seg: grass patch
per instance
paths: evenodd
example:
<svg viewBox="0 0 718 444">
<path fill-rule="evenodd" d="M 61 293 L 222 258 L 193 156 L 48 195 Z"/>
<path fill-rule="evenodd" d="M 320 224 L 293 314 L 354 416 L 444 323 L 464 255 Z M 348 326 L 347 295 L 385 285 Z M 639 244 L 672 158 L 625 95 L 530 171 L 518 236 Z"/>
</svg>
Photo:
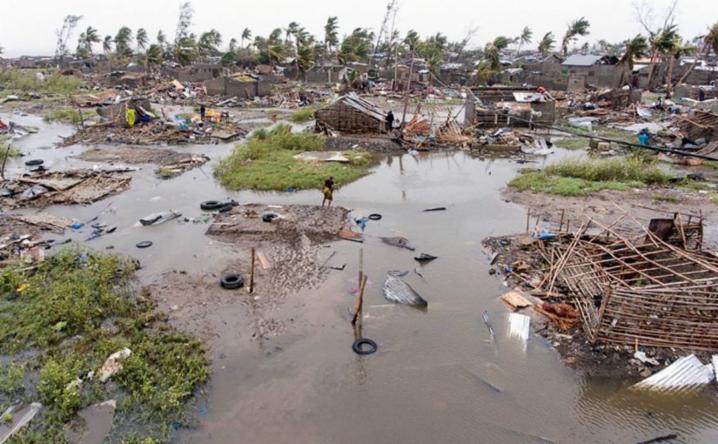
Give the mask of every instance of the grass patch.
<svg viewBox="0 0 718 444">
<path fill-rule="evenodd" d="M 561 148 L 568 149 L 581 149 L 589 147 L 589 140 L 584 138 L 576 137 L 566 137 L 568 138 L 563 138 L 553 141 L 554 146 Z"/>
<path fill-rule="evenodd" d="M 45 76 L 45 81 L 38 81 L 35 74 L 41 70 L 0 69 L 0 85 L 3 85 L 5 89 L 1 94 L 3 95 L 33 93 L 44 94 L 55 94 L 68 95 L 76 93 L 83 83 L 81 79 L 71 75 L 67 76 L 63 75 L 58 72 L 47 72 L 50 70 L 42 70 Z"/>
<path fill-rule="evenodd" d="M 0 161 L 5 158 L 6 155 L 9 158 L 14 158 L 24 156 L 21 150 L 17 148 L 10 145 L 10 139 L 6 136 L 0 135 Z"/>
<path fill-rule="evenodd" d="M 6 407 L 14 398 L 27 402 L 40 400 L 44 406 L 42 413 L 15 437 L 15 442 L 66 442 L 62 426 L 82 408 L 109 399 L 118 400 L 113 427 L 118 443 L 130 429 L 161 441 L 169 440 L 170 424 L 188 424 L 186 404 L 210 374 L 202 343 L 170 328 L 162 315 L 155 311 L 152 301 L 133 287 L 134 262 L 120 257 L 77 249 L 66 249 L 47 259 L 33 272 L 10 265 L 0 273 L 0 352 L 15 362 L 25 361 L 20 368 L 0 367 L 0 407 Z M 100 369 L 107 356 L 125 347 L 132 351 L 132 355 L 122 361 L 123 368 L 105 384 L 87 375 Z"/>
<path fill-rule="evenodd" d="M 312 107 L 304 107 L 300 108 L 293 112 L 289 118 L 290 121 L 296 123 L 302 123 L 310 121 L 314 119 L 314 115 L 315 111 Z"/>
<path fill-rule="evenodd" d="M 48 112 L 43 115 L 43 120 L 46 122 L 54 122 L 56 121 L 75 125 L 79 124 L 84 120 L 86 123 L 95 113 L 82 113 L 76 109 L 72 108 L 59 108 Z"/>
<path fill-rule="evenodd" d="M 659 202 L 664 202 L 676 204 L 680 202 L 680 200 L 678 197 L 669 195 L 663 195 L 657 194 L 652 196 L 652 200 Z"/>
<path fill-rule="evenodd" d="M 661 185 L 667 184 L 672 176 L 659 168 L 654 163 L 641 158 L 631 157 L 627 158 L 601 159 L 568 159 L 556 164 L 547 166 L 543 171 L 525 171 L 519 176 L 511 181 L 509 185 L 520 190 L 529 190 L 567 196 L 577 196 L 590 194 L 604 189 L 623 190 L 656 184 Z"/>
<path fill-rule="evenodd" d="M 315 134 L 293 133 L 288 125 L 279 125 L 270 131 L 260 130 L 245 144 L 239 144 L 230 156 L 222 161 L 215 172 L 224 186 L 234 189 L 275 190 L 298 189 L 317 189 L 322 187 L 325 179 L 332 176 L 338 188 L 367 174 L 372 158 L 368 152 L 354 151 L 345 153 L 350 160 L 347 165 L 334 162 L 308 162 L 294 159 L 295 155 L 303 151 L 323 150 L 325 142 L 323 137 Z"/>
</svg>

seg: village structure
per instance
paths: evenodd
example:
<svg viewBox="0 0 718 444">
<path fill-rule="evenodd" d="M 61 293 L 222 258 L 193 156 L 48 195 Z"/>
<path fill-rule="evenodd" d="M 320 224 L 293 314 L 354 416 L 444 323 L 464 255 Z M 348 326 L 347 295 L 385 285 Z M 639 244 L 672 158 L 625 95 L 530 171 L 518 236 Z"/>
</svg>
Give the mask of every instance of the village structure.
<svg viewBox="0 0 718 444">
<path fill-rule="evenodd" d="M 0 52 L 0 443 L 322 442 L 715 442 L 718 420 L 718 11 L 710 5 L 703 29 L 681 27 L 678 0 L 664 8 L 634 5 L 638 33 L 612 43 L 591 35 L 591 19 L 577 7 L 565 30 L 528 25 L 480 43 L 473 30 L 459 42 L 440 33 L 423 37 L 402 21 L 398 1 L 390 0 L 379 26 L 340 31 L 341 17 L 329 17 L 322 34 L 314 35 L 295 21 L 260 36 L 246 28 L 232 36 L 194 28 L 194 12 L 205 4 L 181 3 L 174 39 L 166 29 L 153 37 L 144 29 L 95 30 L 88 15 L 67 15 L 58 26 L 54 56 L 18 55 L 7 45 Z"/>
</svg>

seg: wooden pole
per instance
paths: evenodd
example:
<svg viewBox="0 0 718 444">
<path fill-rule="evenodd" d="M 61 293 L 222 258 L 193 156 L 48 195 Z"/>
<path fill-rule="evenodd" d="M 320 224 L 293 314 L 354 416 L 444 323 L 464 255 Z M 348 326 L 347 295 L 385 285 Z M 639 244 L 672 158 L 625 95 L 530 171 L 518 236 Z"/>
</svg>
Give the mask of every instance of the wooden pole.
<svg viewBox="0 0 718 444">
<path fill-rule="evenodd" d="M 355 305 L 354 314 L 352 320 L 352 325 L 356 325 L 358 321 L 361 326 L 361 321 L 363 306 L 363 297 L 367 281 L 367 277 L 364 275 L 361 282 L 359 287 L 357 299 Z"/>
<path fill-rule="evenodd" d="M 361 284 L 363 276 L 363 247 L 360 247 L 359 252 L 359 261 L 358 282 L 358 287 L 362 285 Z"/>
<path fill-rule="evenodd" d="M 529 233 L 530 217 L 531 215 L 530 208 L 527 209 L 526 222 L 526 231 L 527 235 Z"/>
<path fill-rule="evenodd" d="M 254 289 L 254 280 L 255 266 L 256 252 L 254 247 L 252 247 L 251 250 L 251 261 L 250 278 L 249 289 L 249 293 L 252 294 Z"/>
</svg>

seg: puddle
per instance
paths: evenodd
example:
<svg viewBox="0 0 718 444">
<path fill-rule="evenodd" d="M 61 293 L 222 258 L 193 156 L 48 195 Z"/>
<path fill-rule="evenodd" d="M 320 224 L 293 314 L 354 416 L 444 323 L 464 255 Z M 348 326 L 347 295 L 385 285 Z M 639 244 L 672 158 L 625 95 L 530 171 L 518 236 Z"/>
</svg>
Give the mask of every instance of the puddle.
<svg viewBox="0 0 718 444">
<path fill-rule="evenodd" d="M 336 252 L 331 263 L 348 264 L 343 271 L 332 271 L 324 285 L 292 295 L 264 316 L 293 321 L 286 333 L 268 340 L 251 340 L 244 324 L 252 322 L 252 311 L 217 313 L 216 318 L 231 320 L 212 349 L 215 370 L 208 388 L 207 410 L 197 429 L 178 432 L 178 442 L 342 442 L 349 443 L 420 442 L 546 442 L 636 442 L 675 432 L 682 441 L 718 442 L 718 398 L 713 387 L 692 399 L 652 398 L 625 395 L 623 383 L 581 377 L 561 363 L 558 356 L 543 339 L 531 333 L 527 346 L 507 336 L 506 311 L 497 298 L 505 289 L 500 281 L 488 274 L 488 260 L 481 250 L 480 241 L 487 236 L 519 232 L 525 228 L 525 209 L 503 201 L 499 191 L 520 168 L 554 161 L 577 152 L 558 150 L 545 160 L 523 166 L 511 160 L 480 160 L 460 152 L 385 157 L 370 175 L 335 192 L 335 204 L 350 208 L 357 217 L 380 212 L 382 220 L 368 222 L 365 243 L 336 242 L 322 253 Z M 92 247 L 129 254 L 142 262 L 141 279 L 147 283 L 166 271 L 183 270 L 198 274 L 218 271 L 233 253 L 232 247 L 204 236 L 209 224 L 172 221 L 158 226 L 140 227 L 137 219 L 151 213 L 173 209 L 189 217 L 202 217 L 201 200 L 232 198 L 241 203 L 320 204 L 322 197 L 318 190 L 287 193 L 227 192 L 212 177 L 213 166 L 233 148 L 229 145 L 167 147 L 176 151 L 208 154 L 210 162 L 168 181 L 156 178 L 151 165 L 134 172 L 130 190 L 88 206 L 49 207 L 49 213 L 86 221 L 98 215 L 98 221 L 118 226 L 116 233 L 87 242 Z M 353 336 L 347 314 L 354 301 L 347 290 L 356 286 L 360 247 L 369 279 L 365 297 L 364 335 L 379 343 L 378 353 L 360 358 L 351 351 Z M 427 311 L 387 304 L 381 289 L 387 270 L 408 270 L 405 280 L 429 302 Z M 80 147 L 40 151 L 40 147 L 68 129 L 62 126 L 21 141 L 23 150 L 52 162 L 88 165 L 71 157 L 85 149 Z M 404 236 L 416 247 L 416 253 L 381 243 L 379 236 Z M 421 267 L 412 257 L 423 251 L 439 258 Z M 492 344 L 481 315 L 487 310 L 497 337 Z M 134 244 L 150 239 L 154 246 L 139 251 Z M 82 240 L 91 234 L 89 230 L 64 236 Z M 446 211 L 422 212 L 434 207 L 447 207 Z M 481 380 L 488 379 L 502 392 Z M 34 123 L 18 118 L 18 123 Z"/>
</svg>

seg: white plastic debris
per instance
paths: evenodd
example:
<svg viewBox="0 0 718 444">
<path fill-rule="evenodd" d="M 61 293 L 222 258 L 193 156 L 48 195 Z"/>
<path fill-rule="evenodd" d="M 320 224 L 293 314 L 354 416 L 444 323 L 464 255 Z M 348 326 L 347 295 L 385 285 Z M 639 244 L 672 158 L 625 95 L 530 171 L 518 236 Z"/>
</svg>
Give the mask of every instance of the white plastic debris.
<svg viewBox="0 0 718 444">
<path fill-rule="evenodd" d="M 529 316 L 517 313 L 510 313 L 508 318 L 509 322 L 509 326 L 508 337 L 515 337 L 520 339 L 524 342 L 528 341 L 529 336 L 530 320 Z"/>
<path fill-rule="evenodd" d="M 674 363 L 657 373 L 632 386 L 632 388 L 656 391 L 688 391 L 698 389 L 714 380 L 715 376 L 712 364 L 703 364 L 694 354 L 677 359 Z"/>
<path fill-rule="evenodd" d="M 649 358 L 644 351 L 637 351 L 633 354 L 634 358 L 645 364 L 649 364 L 653 366 L 657 366 L 660 364 L 657 360 L 653 358 Z"/>
<path fill-rule="evenodd" d="M 132 352 L 129 348 L 125 348 L 119 351 L 112 354 L 108 357 L 103 365 L 97 373 L 99 381 L 103 383 L 107 381 L 111 377 L 123 368 L 120 360 L 124 359 L 130 356 Z"/>
</svg>

